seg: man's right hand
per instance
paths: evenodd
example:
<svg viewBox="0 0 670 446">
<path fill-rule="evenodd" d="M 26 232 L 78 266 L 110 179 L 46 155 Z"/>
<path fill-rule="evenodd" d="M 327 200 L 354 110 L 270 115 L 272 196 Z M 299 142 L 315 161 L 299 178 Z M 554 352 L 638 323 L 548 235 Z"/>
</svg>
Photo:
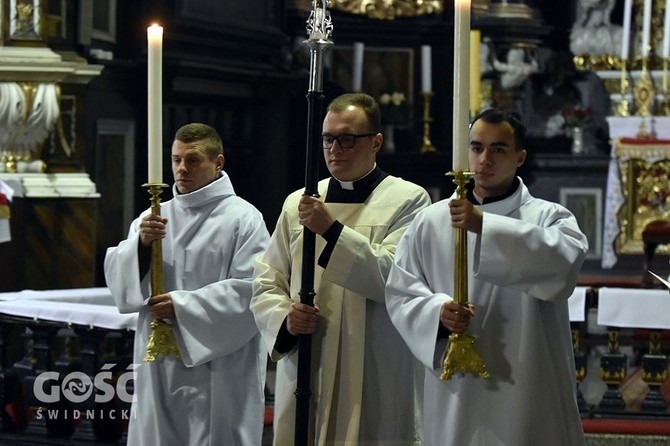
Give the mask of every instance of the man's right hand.
<svg viewBox="0 0 670 446">
<path fill-rule="evenodd" d="M 292 302 L 287 318 L 287 329 L 290 334 L 296 336 L 306 334 L 313 334 L 316 330 L 319 311 L 318 305 L 313 307 L 308 305 L 296 302 Z"/>
<path fill-rule="evenodd" d="M 166 234 L 166 229 L 167 219 L 158 215 L 150 214 L 143 218 L 140 224 L 140 243 L 146 247 L 150 246 L 152 241 L 164 238 Z"/>
</svg>

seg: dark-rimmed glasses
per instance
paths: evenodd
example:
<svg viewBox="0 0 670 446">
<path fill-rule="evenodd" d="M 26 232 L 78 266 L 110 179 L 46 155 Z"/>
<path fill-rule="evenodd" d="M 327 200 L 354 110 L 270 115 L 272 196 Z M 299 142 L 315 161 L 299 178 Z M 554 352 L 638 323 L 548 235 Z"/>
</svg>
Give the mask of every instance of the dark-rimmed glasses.
<svg viewBox="0 0 670 446">
<path fill-rule="evenodd" d="M 375 133 L 365 133 L 361 134 L 342 134 L 337 136 L 327 135 L 322 135 L 323 149 L 331 149 L 335 141 L 337 141 L 340 148 L 345 149 L 350 149 L 354 147 L 357 138 L 368 137 L 377 135 Z"/>
</svg>

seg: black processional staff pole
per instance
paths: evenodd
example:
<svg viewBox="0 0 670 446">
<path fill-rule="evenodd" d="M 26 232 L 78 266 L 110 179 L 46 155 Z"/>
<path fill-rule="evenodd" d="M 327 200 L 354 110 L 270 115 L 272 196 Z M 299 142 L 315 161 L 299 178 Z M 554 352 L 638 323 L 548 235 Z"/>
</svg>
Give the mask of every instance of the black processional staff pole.
<svg viewBox="0 0 670 446">
<path fill-rule="evenodd" d="M 318 154 L 320 154 L 323 101 L 323 58 L 325 50 L 333 43 L 328 40 L 333 28 L 327 6 L 328 0 L 313 0 L 311 13 L 307 21 L 307 30 L 309 37 L 305 42 L 310 51 L 310 73 L 307 97 L 308 110 L 305 177 L 305 188 L 304 195 L 318 196 Z M 299 446 L 308 446 L 309 431 L 311 362 L 311 335 L 299 335 L 296 399 L 295 438 L 294 445 Z M 303 234 L 302 272 L 301 287 L 299 294 L 301 303 L 313 306 L 315 293 L 314 288 L 314 281 L 316 234 L 305 226 Z"/>
</svg>

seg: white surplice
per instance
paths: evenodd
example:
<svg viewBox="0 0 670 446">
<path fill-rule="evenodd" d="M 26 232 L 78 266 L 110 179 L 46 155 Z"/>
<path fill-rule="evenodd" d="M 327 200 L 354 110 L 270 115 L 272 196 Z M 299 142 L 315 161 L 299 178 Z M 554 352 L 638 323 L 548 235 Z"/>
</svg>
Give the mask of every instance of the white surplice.
<svg viewBox="0 0 670 446">
<path fill-rule="evenodd" d="M 128 435 L 128 445 L 232 445 L 257 446 L 261 443 L 264 412 L 264 391 L 267 355 L 261 345 L 261 339 L 250 309 L 251 281 L 255 259 L 266 247 L 269 235 L 260 212 L 235 194 L 228 176 L 224 173 L 219 179 L 196 191 L 181 195 L 173 186 L 174 198 L 161 204 L 161 215 L 167 218 L 167 234 L 162 243 L 165 290 L 171 294 L 176 316 L 171 322 L 182 358 L 159 356 L 152 362 L 144 362 L 151 321 L 146 305 L 150 292 L 150 274 L 139 278 L 138 250 L 140 217 L 131 224 L 128 238 L 106 252 L 105 278 L 121 313 L 139 312 L 134 349 L 136 369 L 135 394 Z"/>
<path fill-rule="evenodd" d="M 312 356 L 310 429 L 317 445 L 420 445 L 420 382 L 413 383 L 417 373 L 422 374 L 421 367 L 411 354 L 390 321 L 384 305 L 384 287 L 399 238 L 418 211 L 431 203 L 425 190 L 399 178 L 387 176 L 377 186 L 364 203 L 325 203 L 329 210 L 344 226 L 325 270 L 317 265 L 314 274 L 315 303 L 321 309 L 317 331 L 312 337 Z M 274 349 L 278 334 L 292 302 L 300 300 L 303 235 L 304 228 L 299 224 L 298 203 L 303 191 L 297 191 L 287 197 L 268 249 L 257 263 L 254 279 L 254 295 L 251 306 L 272 359 L 278 361 L 275 401 L 275 445 L 293 445 L 298 353 L 296 347 L 283 356 Z M 327 196 L 328 180 L 322 180 L 317 188 L 321 196 Z M 326 242 L 317 235 L 316 258 L 322 251 Z"/>
<path fill-rule="evenodd" d="M 532 197 L 522 182 L 516 191 L 505 199 L 479 206 L 484 213 L 481 235 L 467 232 L 469 301 L 476 308 L 467 333 L 476 338 L 475 347 L 482 357 L 491 376 L 487 381 L 472 374 L 454 374 L 450 380 L 440 381 L 447 338 L 438 337 L 440 306 L 452 299 L 454 286 L 454 231 L 451 227 L 448 200 L 438 202 L 419 214 L 401 240 L 387 284 L 387 307 L 392 320 L 414 354 L 426 367 L 424 391 L 424 441 L 430 446 L 524 446 L 549 445 L 562 446 L 583 445 L 585 441 L 576 401 L 576 380 L 567 301 L 573 289 L 587 249 L 587 242 L 571 213 L 562 206 Z"/>
</svg>

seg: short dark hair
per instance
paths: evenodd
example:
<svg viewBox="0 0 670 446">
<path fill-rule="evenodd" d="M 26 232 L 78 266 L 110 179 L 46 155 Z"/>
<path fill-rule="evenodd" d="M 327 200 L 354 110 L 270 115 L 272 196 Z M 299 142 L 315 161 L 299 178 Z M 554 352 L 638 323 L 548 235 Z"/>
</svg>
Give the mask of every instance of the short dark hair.
<svg viewBox="0 0 670 446">
<path fill-rule="evenodd" d="M 219 154 L 223 154 L 223 144 L 221 138 L 213 127 L 202 123 L 191 123 L 185 125 L 178 129 L 174 139 L 183 143 L 202 142 L 205 151 L 210 158 L 216 158 Z"/>
<path fill-rule="evenodd" d="M 367 118 L 371 132 L 382 132 L 381 121 L 381 114 L 379 105 L 373 97 L 364 93 L 348 93 L 339 96 L 330 103 L 327 108 L 327 112 L 341 112 L 350 106 L 354 106 L 363 110 Z"/>
<path fill-rule="evenodd" d="M 482 111 L 473 118 L 470 125 L 470 129 L 478 119 L 488 123 L 494 123 L 499 124 L 505 122 L 509 123 L 514 132 L 515 144 L 515 151 L 522 151 L 525 147 L 526 134 L 527 130 L 526 127 L 522 122 L 519 114 L 515 112 L 502 108 L 490 108 Z"/>
</svg>

